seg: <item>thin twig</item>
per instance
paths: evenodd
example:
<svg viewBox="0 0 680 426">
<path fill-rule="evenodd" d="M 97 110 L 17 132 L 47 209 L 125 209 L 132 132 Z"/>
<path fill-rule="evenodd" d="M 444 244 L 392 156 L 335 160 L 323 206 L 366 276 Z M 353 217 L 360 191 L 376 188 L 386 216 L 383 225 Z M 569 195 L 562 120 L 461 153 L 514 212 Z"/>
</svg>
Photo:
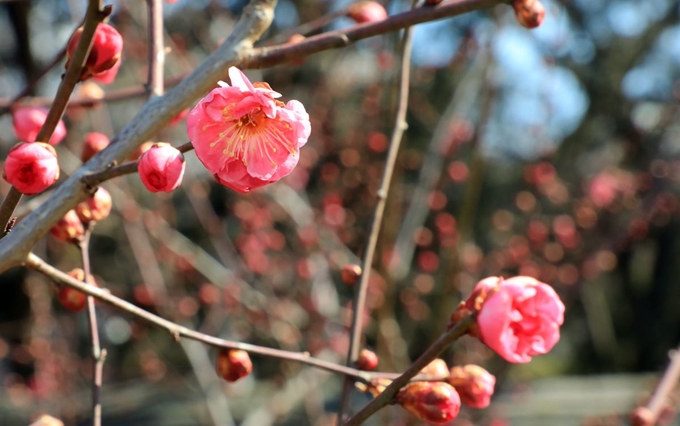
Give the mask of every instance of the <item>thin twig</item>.
<svg viewBox="0 0 680 426">
<path fill-rule="evenodd" d="M 41 129 L 36 137 L 36 141 L 48 142 L 66 109 L 69 99 L 76 85 L 80 80 L 81 74 L 92 45 L 93 38 L 98 25 L 110 12 L 110 7 L 102 9 L 102 0 L 90 0 L 88 6 L 84 20 L 84 25 L 82 34 L 71 61 L 61 82 Z M 0 229 L 4 230 L 21 198 L 22 194 L 14 188 L 11 188 L 7 196 L 0 207 Z"/>
<path fill-rule="evenodd" d="M 295 28 L 283 31 L 271 39 L 265 42 L 264 46 L 270 46 L 287 42 L 290 37 L 297 34 L 305 35 L 318 30 L 322 28 L 338 18 L 347 14 L 347 7 L 339 10 L 330 12 Z"/>
<path fill-rule="evenodd" d="M 355 294 L 349 347 L 347 361 L 347 365 L 351 365 L 357 360 L 360 349 L 363 326 L 362 322 L 368 284 L 375 251 L 382 222 L 391 181 L 403 134 L 407 128 L 406 117 L 408 107 L 411 49 L 412 27 L 408 27 L 404 35 L 401 55 L 402 57 L 397 112 L 394 126 L 381 183 L 377 193 L 378 200 L 374 213 L 369 236 L 362 263 L 362 273 L 360 283 Z M 342 392 L 338 414 L 338 424 L 342 423 L 344 414 L 348 409 L 353 384 L 349 376 L 345 381 Z"/>
<path fill-rule="evenodd" d="M 403 387 L 423 369 L 427 365 L 455 341 L 466 333 L 468 329 L 474 322 L 475 318 L 475 314 L 471 314 L 465 317 L 449 330 L 443 334 L 401 375 L 397 378 L 381 393 L 354 416 L 347 421 L 343 426 L 358 426 L 383 407 L 392 403 L 399 390 Z"/>
<path fill-rule="evenodd" d="M 646 424 L 651 425 L 655 425 L 661 413 L 668 403 L 670 394 L 676 386 L 680 377 L 680 346 L 668 354 L 671 360 L 658 385 L 649 401 L 645 407 L 648 417 L 645 418 Z"/>
<path fill-rule="evenodd" d="M 400 376 L 395 373 L 389 373 L 367 372 L 311 357 L 308 352 L 296 352 L 277 349 L 222 339 L 195 331 L 153 314 L 111 294 L 109 290 L 100 288 L 78 280 L 50 265 L 35 254 L 29 253 L 25 265 L 47 276 L 58 283 L 70 287 L 111 305 L 134 316 L 167 330 L 173 338 L 178 339 L 182 337 L 201 342 L 219 348 L 240 349 L 253 354 L 302 363 L 307 365 L 338 374 L 349 376 L 361 381 L 366 382 L 381 378 L 391 379 Z"/>
<path fill-rule="evenodd" d="M 92 396 L 93 420 L 93 426 L 101 426 L 101 405 L 100 396 L 102 384 L 103 370 L 103 366 L 106 355 L 106 350 L 101 350 L 94 296 L 87 295 L 88 322 L 91 338 L 91 342 L 93 363 Z M 89 254 L 89 245 L 92 229 L 96 223 L 92 222 L 88 225 L 82 240 L 78 243 L 78 247 L 81 253 L 82 265 L 84 273 L 84 278 L 87 283 L 91 272 Z"/>
<path fill-rule="evenodd" d="M 147 97 L 161 96 L 164 91 L 164 69 L 165 55 L 163 39 L 164 30 L 163 29 L 163 0 L 147 0 L 148 10 L 148 68 Z"/>
<path fill-rule="evenodd" d="M 0 207 L 0 223 L 3 227 L 3 233 L 0 237 L 1 238 L 8 234 L 11 229 L 8 225 L 13 216 L 14 210 L 19 203 L 21 199 L 23 194 L 12 185 L 9 190 Z"/>
</svg>

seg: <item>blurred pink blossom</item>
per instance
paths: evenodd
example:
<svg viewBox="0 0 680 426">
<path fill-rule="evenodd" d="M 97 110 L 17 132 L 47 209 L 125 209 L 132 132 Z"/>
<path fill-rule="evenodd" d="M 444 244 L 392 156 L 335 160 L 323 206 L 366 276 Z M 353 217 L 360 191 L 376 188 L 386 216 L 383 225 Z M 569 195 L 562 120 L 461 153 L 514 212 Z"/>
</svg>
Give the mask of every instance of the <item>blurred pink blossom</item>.
<svg viewBox="0 0 680 426">
<path fill-rule="evenodd" d="M 17 137 L 20 141 L 31 142 L 36 142 L 37 137 L 48 115 L 48 109 L 41 107 L 24 107 L 16 110 L 12 113 L 14 131 Z M 62 120 L 59 121 L 49 141 L 50 145 L 55 145 L 62 141 L 66 135 L 66 128 Z M 43 143 L 48 141 L 39 141 Z"/>
</svg>

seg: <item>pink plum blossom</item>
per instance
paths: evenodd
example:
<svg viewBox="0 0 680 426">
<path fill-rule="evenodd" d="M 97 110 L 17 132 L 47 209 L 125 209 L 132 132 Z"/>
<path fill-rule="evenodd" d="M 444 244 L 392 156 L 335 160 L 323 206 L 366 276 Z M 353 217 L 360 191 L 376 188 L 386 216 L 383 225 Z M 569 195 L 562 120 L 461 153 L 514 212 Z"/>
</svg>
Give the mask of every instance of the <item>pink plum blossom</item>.
<svg viewBox="0 0 680 426">
<path fill-rule="evenodd" d="M 309 117 L 300 101 L 291 100 L 286 104 L 277 100 L 281 95 L 271 89 L 267 83 L 251 83 L 245 75 L 235 67 L 230 67 L 229 72 L 232 86 L 220 81 L 220 87 L 212 90 L 187 116 L 187 131 L 198 158 L 220 183 L 236 191 L 244 193 L 277 181 L 290 173 L 299 161 L 299 149 L 306 143 L 311 131 Z"/>
<path fill-rule="evenodd" d="M 515 363 L 528 363 L 532 356 L 544 354 L 550 351 L 561 337 L 559 329 L 563 321 L 565 307 L 556 292 L 548 285 L 530 277 L 518 276 L 506 280 L 500 277 L 490 277 L 479 282 L 467 302 L 468 307 L 472 305 L 481 297 L 485 297 L 477 318 L 478 334 L 482 341 L 507 361 Z"/>
</svg>

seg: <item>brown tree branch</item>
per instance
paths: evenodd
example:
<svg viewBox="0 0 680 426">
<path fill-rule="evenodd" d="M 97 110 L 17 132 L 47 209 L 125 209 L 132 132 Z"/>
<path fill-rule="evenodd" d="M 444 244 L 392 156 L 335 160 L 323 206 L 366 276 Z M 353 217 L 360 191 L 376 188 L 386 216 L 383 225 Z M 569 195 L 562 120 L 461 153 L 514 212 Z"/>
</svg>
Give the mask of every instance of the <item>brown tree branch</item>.
<svg viewBox="0 0 680 426">
<path fill-rule="evenodd" d="M 338 374 L 346 375 L 365 382 L 380 378 L 395 378 L 399 374 L 391 373 L 379 373 L 362 371 L 357 369 L 340 365 L 312 357 L 306 352 L 294 352 L 227 340 L 207 335 L 177 324 L 153 314 L 111 294 L 109 290 L 85 283 L 74 278 L 50 265 L 34 254 L 30 252 L 24 265 L 47 276 L 58 283 L 70 287 L 109 304 L 138 318 L 165 329 L 176 339 L 183 337 L 220 348 L 240 349 L 253 354 L 297 362 Z"/>
<path fill-rule="evenodd" d="M 163 21 L 163 0 L 147 0 L 148 10 L 148 70 L 147 97 L 161 96 L 164 91 L 164 71 L 165 55 L 163 39 L 164 32 Z"/>
<path fill-rule="evenodd" d="M 106 350 L 101 350 L 94 296 L 87 295 L 88 322 L 91 338 L 93 365 L 92 399 L 93 415 L 93 426 L 101 426 L 101 405 L 100 396 L 102 384 L 103 372 L 103 366 L 106 356 Z M 87 282 L 91 272 L 89 256 L 89 244 L 91 235 L 95 222 L 88 223 L 82 240 L 78 245 L 81 255 L 85 281 Z"/>
<path fill-rule="evenodd" d="M 399 390 L 403 387 L 423 369 L 428 364 L 433 360 L 449 346 L 459 338 L 466 334 L 468 329 L 475 322 L 475 314 L 470 314 L 464 318 L 453 327 L 440 336 L 438 340 L 433 343 L 404 373 L 397 378 L 381 393 L 360 411 L 346 422 L 343 426 L 358 426 L 383 407 L 392 403 Z"/>
<path fill-rule="evenodd" d="M 362 322 L 369 280 L 378 239 L 392 177 L 403 135 L 408 126 L 406 122 L 406 117 L 408 106 L 412 33 L 412 26 L 405 31 L 402 45 L 398 102 L 394 127 L 388 151 L 384 170 L 380 186 L 377 192 L 378 201 L 375 208 L 369 235 L 362 262 L 362 273 L 359 285 L 356 291 L 353 306 L 352 320 L 350 334 L 350 341 L 347 359 L 347 366 L 352 365 L 358 358 L 360 349 L 363 326 Z M 349 376 L 345 381 L 341 395 L 340 406 L 338 413 L 338 424 L 342 424 L 344 414 L 349 408 L 350 397 L 354 384 Z"/>
</svg>

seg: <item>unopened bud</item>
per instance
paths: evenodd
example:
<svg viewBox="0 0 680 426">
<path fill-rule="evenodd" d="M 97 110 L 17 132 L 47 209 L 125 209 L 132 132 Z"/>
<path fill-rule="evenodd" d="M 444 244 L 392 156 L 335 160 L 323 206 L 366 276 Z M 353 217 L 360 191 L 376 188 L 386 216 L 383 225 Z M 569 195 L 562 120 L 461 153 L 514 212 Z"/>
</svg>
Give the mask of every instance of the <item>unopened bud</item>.
<svg viewBox="0 0 680 426">
<path fill-rule="evenodd" d="M 457 391 L 463 404 L 476 408 L 486 408 L 490 403 L 490 399 L 493 394 L 496 378 L 483 368 L 476 365 L 468 365 L 461 367 L 454 367 L 451 369 L 448 381 Z"/>
<path fill-rule="evenodd" d="M 152 192 L 171 192 L 181 184 L 185 169 L 184 155 L 178 150 L 166 143 L 156 143 L 147 151 L 143 153 L 138 162 L 138 170 L 140 178 L 147 189 Z"/>
<path fill-rule="evenodd" d="M 633 412 L 631 416 L 631 422 L 632 426 L 652 426 L 654 423 L 654 416 L 652 412 L 648 408 L 644 407 L 637 407 Z"/>
<path fill-rule="evenodd" d="M 523 26 L 530 29 L 540 26 L 545 16 L 545 7 L 537 0 L 513 0 L 513 7 L 517 21 Z"/>
<path fill-rule="evenodd" d="M 444 424 L 454 419 L 458 415 L 460 408 L 460 398 L 457 392 L 450 384 L 443 382 L 414 382 L 400 390 L 396 398 L 398 404 L 420 419 L 433 424 Z"/>
<path fill-rule="evenodd" d="M 85 136 L 81 153 L 81 159 L 84 164 L 86 162 L 96 154 L 101 151 L 109 145 L 109 138 L 105 135 L 101 133 L 95 132 L 91 132 Z"/>
<path fill-rule="evenodd" d="M 84 228 L 82 223 L 75 210 L 70 210 L 51 228 L 50 232 L 55 238 L 63 242 L 72 243 L 77 243 L 81 241 L 84 235 Z"/>
<path fill-rule="evenodd" d="M 449 375 L 449 369 L 444 360 L 437 358 L 432 361 L 420 371 L 419 375 L 424 375 L 428 377 L 428 379 L 435 380 L 441 380 L 446 379 Z"/>
<path fill-rule="evenodd" d="M 47 189 L 58 180 L 60 171 L 56 153 L 53 147 L 44 143 L 35 142 L 33 143 L 20 143 L 11 148 L 5 161 L 3 173 L 4 179 L 16 188 L 20 193 L 27 195 L 32 195 L 37 194 Z"/>
<path fill-rule="evenodd" d="M 375 369 L 377 366 L 379 361 L 377 355 L 373 352 L 364 348 L 359 354 L 359 356 L 356 361 L 356 367 L 361 370 L 369 371 Z"/>
<path fill-rule="evenodd" d="M 58 300 L 63 307 L 71 311 L 76 312 L 83 310 L 87 303 L 87 296 L 83 293 L 70 287 L 63 286 L 59 288 L 58 296 Z M 68 275 L 80 281 L 84 281 L 85 275 L 83 269 L 77 268 L 69 272 Z M 89 284 L 96 285 L 94 278 L 91 274 L 86 282 Z"/>
<path fill-rule="evenodd" d="M 101 187 L 98 187 L 97 190 L 92 197 L 78 204 L 76 208 L 76 213 L 83 224 L 88 224 L 92 221 L 100 221 L 109 216 L 112 206 L 112 199 L 108 191 Z"/>
<path fill-rule="evenodd" d="M 42 415 L 34 421 L 30 426 L 64 426 L 63 422 L 60 420 L 51 416 L 47 415 Z"/>
<path fill-rule="evenodd" d="M 105 23 L 99 23 L 94 35 L 90 52 L 82 72 L 80 80 L 83 81 L 95 75 L 101 75 L 116 65 L 120 60 L 121 53 L 123 48 L 123 39 L 119 32 L 111 26 Z M 80 27 L 74 32 L 69 41 L 67 47 L 67 57 L 66 68 L 69 67 L 71 58 L 77 47 L 84 28 Z"/>
<path fill-rule="evenodd" d="M 229 382 L 234 382 L 248 375 L 252 372 L 252 363 L 247 352 L 240 350 L 223 348 L 219 352 L 216 363 L 216 369 L 218 374 L 225 380 Z"/>
<path fill-rule="evenodd" d="M 353 264 L 347 264 L 342 268 L 341 273 L 341 278 L 342 282 L 350 286 L 355 284 L 359 279 L 362 273 L 362 269 L 359 265 Z"/>
<path fill-rule="evenodd" d="M 387 13 L 384 7 L 375 1 L 362 1 L 352 4 L 348 9 L 347 16 L 359 24 L 364 23 L 381 21 L 387 18 Z"/>
</svg>

